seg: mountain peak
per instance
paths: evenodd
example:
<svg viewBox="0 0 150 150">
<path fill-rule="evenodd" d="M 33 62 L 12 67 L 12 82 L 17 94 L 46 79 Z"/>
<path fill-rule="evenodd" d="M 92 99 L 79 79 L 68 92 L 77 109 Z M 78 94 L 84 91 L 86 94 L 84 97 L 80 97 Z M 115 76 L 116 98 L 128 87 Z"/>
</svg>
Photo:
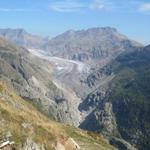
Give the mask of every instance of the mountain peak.
<svg viewBox="0 0 150 150">
<path fill-rule="evenodd" d="M 91 28 L 79 30 L 72 30 L 72 29 L 65 32 L 53 38 L 54 39 L 60 38 L 64 39 L 64 38 L 68 40 L 68 39 L 72 38 L 70 39 L 78 39 L 83 38 L 85 39 L 90 37 L 96 39 L 106 37 L 106 36 L 112 38 L 110 37 L 115 37 L 121 40 L 125 40 L 125 39 L 127 40 L 128 38 L 122 34 L 121 34 L 117 31 L 118 30 L 112 27 L 93 27 L 95 28 Z"/>
<path fill-rule="evenodd" d="M 93 27 L 95 28 L 90 28 L 86 30 L 89 31 L 87 30 L 95 31 L 110 31 L 117 32 L 117 29 L 113 27 Z"/>
<path fill-rule="evenodd" d="M 79 30 L 75 30 L 71 29 L 63 33 L 63 36 L 65 34 L 70 35 L 80 33 L 89 33 L 92 32 L 90 33 L 102 32 L 106 32 L 110 33 L 115 32 L 113 33 L 118 32 L 116 28 L 110 27 L 94 27 L 92 28 L 85 29 Z"/>
<path fill-rule="evenodd" d="M 4 29 L 0 29 L 0 32 L 3 33 L 11 33 L 14 32 L 12 33 L 17 32 L 28 33 L 22 28 L 14 28 L 16 29 L 8 28 L 2 28 Z"/>
<path fill-rule="evenodd" d="M 38 48 L 42 47 L 44 43 L 46 43 L 48 39 L 47 38 L 43 38 L 36 35 L 33 35 L 29 33 L 25 30 L 21 28 L 12 29 L 10 28 L 6 28 L 4 29 L 0 29 L 0 37 L 2 37 L 9 40 L 14 43 L 20 46 L 22 46 L 28 48 Z"/>
<path fill-rule="evenodd" d="M 118 55 L 120 52 L 128 50 L 132 47 L 141 45 L 135 42 L 134 42 L 124 35 L 118 32 L 116 28 L 110 27 L 93 27 L 95 28 L 91 28 L 84 30 L 69 30 L 61 34 L 50 40 L 45 47 L 45 49 L 51 54 L 49 55 L 70 59 L 82 61 L 89 61 L 94 60 L 96 61 L 104 59 L 107 57 L 114 56 Z"/>
</svg>

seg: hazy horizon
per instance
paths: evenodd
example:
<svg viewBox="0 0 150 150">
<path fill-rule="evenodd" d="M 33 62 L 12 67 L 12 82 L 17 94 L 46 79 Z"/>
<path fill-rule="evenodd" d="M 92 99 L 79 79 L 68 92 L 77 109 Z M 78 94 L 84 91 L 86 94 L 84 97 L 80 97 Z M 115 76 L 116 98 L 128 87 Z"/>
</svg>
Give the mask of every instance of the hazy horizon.
<svg viewBox="0 0 150 150">
<path fill-rule="evenodd" d="M 23 28 L 28 32 L 34 34 L 42 36 L 48 36 L 51 38 L 64 32 L 71 29 L 75 30 L 79 30 L 91 28 L 96 27 L 105 27 L 107 26 L 116 28 L 119 32 L 125 35 L 131 39 L 135 40 L 142 43 L 142 44 L 146 45 L 150 43 L 150 31 L 148 30 L 150 22 L 150 2 L 147 0 L 139 1 L 141 0 L 131 0 L 123 1 L 115 0 L 117 1 L 109 0 L 88 0 L 86 1 L 80 0 L 26 0 L 22 1 L 18 0 L 6 0 L 4 1 L 0 1 L 0 16 L 2 21 L 0 27 L 1 28 Z"/>
</svg>

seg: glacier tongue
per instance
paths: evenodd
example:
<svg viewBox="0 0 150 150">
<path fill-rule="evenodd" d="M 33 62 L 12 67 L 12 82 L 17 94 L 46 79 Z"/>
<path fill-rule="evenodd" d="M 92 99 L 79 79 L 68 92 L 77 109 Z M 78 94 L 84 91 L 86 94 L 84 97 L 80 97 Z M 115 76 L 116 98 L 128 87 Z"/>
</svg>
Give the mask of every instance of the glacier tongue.
<svg viewBox="0 0 150 150">
<path fill-rule="evenodd" d="M 56 72 L 65 73 L 65 72 L 69 73 L 73 71 L 77 71 L 79 73 L 84 73 L 89 72 L 90 68 L 87 64 L 85 64 L 82 62 L 72 60 L 56 57 L 52 57 L 47 55 L 47 54 L 44 50 L 36 49 L 28 49 L 28 51 L 32 53 L 32 54 L 37 56 L 43 59 L 45 59 L 52 63 L 54 65 L 55 69 Z"/>
</svg>

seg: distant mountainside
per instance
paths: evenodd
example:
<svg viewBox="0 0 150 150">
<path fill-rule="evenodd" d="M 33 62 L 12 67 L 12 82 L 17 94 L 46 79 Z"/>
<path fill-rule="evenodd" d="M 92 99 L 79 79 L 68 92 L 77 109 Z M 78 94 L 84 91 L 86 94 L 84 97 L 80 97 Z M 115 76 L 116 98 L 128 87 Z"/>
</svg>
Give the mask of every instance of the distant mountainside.
<svg viewBox="0 0 150 150">
<path fill-rule="evenodd" d="M 28 33 L 23 29 L 0 29 L 0 36 L 20 46 L 22 46 L 26 48 L 35 49 L 41 49 L 46 52 L 51 56 L 61 57 L 62 58 L 86 62 L 91 65 L 97 63 L 101 65 L 104 65 L 122 52 L 128 50 L 132 50 L 136 47 L 142 47 L 142 44 L 136 42 L 129 39 L 125 36 L 119 33 L 115 28 L 107 27 L 98 27 L 96 28 L 91 28 L 86 30 L 82 30 L 76 31 L 72 30 L 66 31 L 66 32 L 51 39 L 45 38 L 44 38 Z"/>
<path fill-rule="evenodd" d="M 9 29 L 0 29 L 0 37 L 2 37 L 8 40 L 9 40 L 14 43 L 20 46 L 22 46 L 28 48 L 40 48 L 49 40 L 46 38 L 42 38 L 42 37 L 30 34 L 23 29 L 13 29 L 7 28 Z"/>
<path fill-rule="evenodd" d="M 120 137 L 133 144 L 136 145 L 139 150 L 149 150 L 150 148 L 150 113 L 150 86 L 149 88 L 150 80 L 150 46 L 146 47 L 132 52 L 128 52 L 124 53 L 119 56 L 109 64 L 102 69 L 99 70 L 89 76 L 87 82 L 90 86 L 94 86 L 95 84 L 102 83 L 99 87 L 89 94 L 80 106 L 80 110 L 86 110 L 92 109 L 92 112 L 88 115 L 86 119 L 80 126 L 82 128 L 103 133 L 105 135 L 111 137 L 112 135 L 111 143 L 115 145 L 120 142 L 114 138 L 114 136 L 120 138 Z M 91 119 L 95 124 L 91 123 Z M 121 150 L 124 148 L 120 148 Z"/>
<path fill-rule="evenodd" d="M 130 40 L 125 36 L 121 34 L 114 28 L 109 27 L 105 27 L 103 28 L 91 28 L 87 30 L 80 30 L 78 31 L 70 30 L 64 33 L 53 38 L 46 44 L 44 48 L 48 51 L 51 56 L 55 56 L 63 58 L 71 59 L 76 60 L 88 62 L 90 63 L 94 61 L 98 61 L 98 62 L 102 61 L 106 62 L 112 58 L 117 56 L 119 54 L 124 51 L 133 49 L 135 47 L 143 46 L 142 45 L 134 41 Z"/>
</svg>

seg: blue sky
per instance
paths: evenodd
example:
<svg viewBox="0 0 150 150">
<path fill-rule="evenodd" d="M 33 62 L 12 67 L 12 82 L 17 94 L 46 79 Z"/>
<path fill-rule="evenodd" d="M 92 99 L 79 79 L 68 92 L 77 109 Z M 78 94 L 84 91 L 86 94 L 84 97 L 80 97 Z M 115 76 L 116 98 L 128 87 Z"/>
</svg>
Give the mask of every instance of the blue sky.
<svg viewBox="0 0 150 150">
<path fill-rule="evenodd" d="M 67 30 L 72 29 L 78 30 L 79 29 L 85 29 L 93 27 L 100 27 L 109 26 L 117 28 L 120 32 L 126 35 L 131 38 L 141 42 L 145 44 L 150 44 L 150 0 L 0 0 L 0 28 L 23 28 L 30 32 L 34 34 L 38 34 L 44 36 L 48 36 L 52 37 L 57 35 Z"/>
</svg>

